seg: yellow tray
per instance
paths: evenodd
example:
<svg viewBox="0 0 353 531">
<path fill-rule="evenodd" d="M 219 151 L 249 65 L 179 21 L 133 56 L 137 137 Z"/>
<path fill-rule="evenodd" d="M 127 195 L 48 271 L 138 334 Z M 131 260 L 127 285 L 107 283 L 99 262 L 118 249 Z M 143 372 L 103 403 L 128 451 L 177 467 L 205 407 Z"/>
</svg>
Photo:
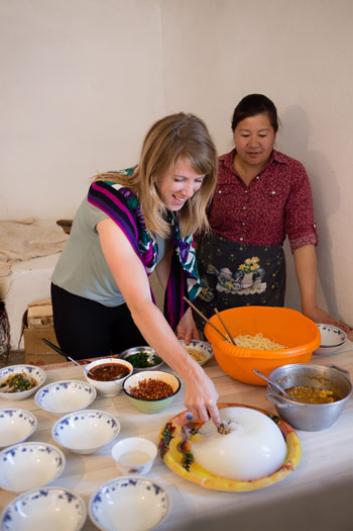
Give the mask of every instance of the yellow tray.
<svg viewBox="0 0 353 531">
<path fill-rule="evenodd" d="M 301 458 L 301 446 L 299 438 L 292 427 L 275 415 L 268 412 L 262 409 L 243 404 L 233 403 L 222 403 L 217 405 L 221 409 L 227 407 L 247 407 L 261 412 L 267 415 L 277 424 L 285 439 L 287 447 L 287 455 L 283 464 L 276 472 L 271 475 L 254 480 L 236 480 L 224 477 L 216 476 L 195 462 L 188 465 L 184 462 L 187 456 L 187 452 L 191 450 L 193 437 L 198 435 L 192 435 L 184 445 L 184 452 L 179 447 L 185 440 L 182 429 L 186 424 L 189 428 L 193 426 L 197 428 L 201 426 L 189 422 L 186 418 L 186 410 L 173 417 L 167 422 L 162 431 L 160 437 L 159 448 L 160 454 L 164 462 L 173 472 L 189 481 L 208 489 L 221 491 L 236 492 L 253 491 L 270 486 L 282 480 L 292 473 L 299 463 Z"/>
</svg>

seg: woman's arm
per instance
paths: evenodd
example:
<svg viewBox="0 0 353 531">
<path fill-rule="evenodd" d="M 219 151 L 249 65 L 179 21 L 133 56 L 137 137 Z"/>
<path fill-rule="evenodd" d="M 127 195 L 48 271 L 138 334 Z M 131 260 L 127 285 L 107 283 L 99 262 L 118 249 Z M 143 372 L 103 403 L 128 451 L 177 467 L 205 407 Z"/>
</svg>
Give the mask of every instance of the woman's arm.
<svg viewBox="0 0 353 531">
<path fill-rule="evenodd" d="M 350 327 L 344 323 L 333 319 L 328 313 L 317 306 L 317 262 L 316 253 L 314 245 L 304 245 L 294 250 L 294 257 L 296 273 L 301 296 L 301 302 L 303 313 L 316 322 L 330 323 L 340 327 L 347 332 L 350 330 Z"/>
<path fill-rule="evenodd" d="M 174 333 L 161 312 L 153 302 L 151 296 L 148 278 L 143 265 L 125 236 L 118 226 L 110 219 L 106 219 L 98 223 L 97 228 L 103 253 L 114 278 L 128 306 L 135 324 L 147 341 L 169 365 L 174 370 L 183 378 L 185 385 L 185 404 L 195 418 L 205 421 L 210 417 L 217 426 L 221 422 L 217 405 L 218 394 L 212 382 L 203 370 L 188 354 L 178 341 Z"/>
</svg>

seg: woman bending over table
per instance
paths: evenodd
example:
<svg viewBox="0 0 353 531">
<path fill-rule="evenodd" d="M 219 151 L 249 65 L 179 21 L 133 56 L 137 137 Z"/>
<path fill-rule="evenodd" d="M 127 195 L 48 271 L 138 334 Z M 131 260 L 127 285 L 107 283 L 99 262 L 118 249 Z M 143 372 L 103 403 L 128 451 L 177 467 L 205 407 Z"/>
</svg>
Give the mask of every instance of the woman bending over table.
<svg viewBox="0 0 353 531">
<path fill-rule="evenodd" d="M 303 313 L 316 322 L 332 323 L 348 331 L 349 327 L 331 317 L 328 313 L 317 306 L 316 293 L 317 268 L 315 247 L 317 243 L 316 226 L 314 222 L 311 188 L 305 168 L 301 163 L 274 149 L 278 125 L 277 111 L 273 102 L 262 94 L 252 94 L 243 98 L 235 108 L 232 121 L 234 150 L 220 157 L 217 187 L 209 212 L 209 220 L 212 231 L 202 236 L 198 249 L 198 261 L 202 284 L 202 289 L 196 305 L 208 316 L 214 313 L 215 306 L 218 310 L 247 305 L 260 305 L 283 306 L 285 293 L 285 263 L 282 245 L 287 235 L 291 246 L 300 293 Z"/>
<path fill-rule="evenodd" d="M 194 417 L 204 421 L 210 416 L 217 425 L 220 421 L 217 402 L 218 395 L 213 384 L 201 367 L 195 362 L 178 341 L 177 336 L 189 340 L 199 336 L 190 310 L 183 300 L 183 295 L 194 300 L 200 289 L 192 234 L 196 231 L 208 228 L 206 208 L 215 188 L 217 158 L 214 144 L 203 122 L 194 115 L 179 113 L 158 120 L 146 134 L 138 166 L 128 169 L 99 175 L 92 184 L 74 219 L 70 237 L 52 276 L 52 295 L 55 332 L 62 349 L 77 359 L 118 353 L 128 348 L 140 345 L 151 345 L 171 368 L 181 376 L 185 384 L 185 404 Z M 148 277 L 159 263 L 168 278 L 165 298 L 164 315 L 153 301 Z"/>
</svg>

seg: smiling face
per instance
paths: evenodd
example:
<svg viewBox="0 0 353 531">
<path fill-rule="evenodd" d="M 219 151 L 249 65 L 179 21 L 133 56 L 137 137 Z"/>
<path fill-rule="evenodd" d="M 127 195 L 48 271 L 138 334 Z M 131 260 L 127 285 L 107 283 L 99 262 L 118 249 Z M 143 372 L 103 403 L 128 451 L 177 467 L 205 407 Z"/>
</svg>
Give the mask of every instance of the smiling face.
<svg viewBox="0 0 353 531">
<path fill-rule="evenodd" d="M 183 207 L 187 200 L 191 198 L 201 187 L 205 175 L 197 173 L 193 168 L 187 158 L 181 158 L 159 179 L 158 189 L 161 199 L 166 207 L 171 211 L 178 211 Z"/>
<path fill-rule="evenodd" d="M 236 151 L 236 157 L 239 163 L 244 167 L 252 167 L 258 170 L 263 168 L 271 156 L 275 140 L 276 134 L 266 113 L 261 113 L 244 119 L 238 123 L 234 131 L 234 140 Z"/>
</svg>

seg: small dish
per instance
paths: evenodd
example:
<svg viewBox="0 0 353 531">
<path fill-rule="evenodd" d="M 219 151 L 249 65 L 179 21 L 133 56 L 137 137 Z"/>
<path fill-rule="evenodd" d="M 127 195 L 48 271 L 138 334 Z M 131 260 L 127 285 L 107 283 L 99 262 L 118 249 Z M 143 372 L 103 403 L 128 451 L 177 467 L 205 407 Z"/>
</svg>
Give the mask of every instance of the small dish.
<svg viewBox="0 0 353 531">
<path fill-rule="evenodd" d="M 0 452 L 0 488 L 14 492 L 22 492 L 28 490 L 37 488 L 50 482 L 57 478 L 63 472 L 65 465 L 65 457 L 61 450 L 50 444 L 39 442 L 28 442 L 12 446 Z"/>
<path fill-rule="evenodd" d="M 8 408 L 6 409 L 0 409 L 0 448 L 2 448 L 22 442 L 29 438 L 33 434 L 37 427 L 37 418 L 31 412 L 21 409 Z"/>
<path fill-rule="evenodd" d="M 199 340 L 191 340 L 188 344 L 181 339 L 180 342 L 185 348 L 190 355 L 198 364 L 202 366 L 206 364 L 213 356 L 213 352 L 211 344 L 207 342 Z"/>
<path fill-rule="evenodd" d="M 139 346 L 123 351 L 120 355 L 120 357 L 130 362 L 133 366 L 135 372 L 140 371 L 150 370 L 154 370 L 160 368 L 164 363 L 163 359 L 159 356 L 154 349 L 148 346 Z"/>
<path fill-rule="evenodd" d="M 113 446 L 111 454 L 119 469 L 124 474 L 132 474 L 132 473 L 144 475 L 150 471 L 157 455 L 157 446 L 151 441 L 147 439 L 139 437 L 129 437 L 118 442 Z"/>
<path fill-rule="evenodd" d="M 49 384 L 38 390 L 35 396 L 35 401 L 37 406 L 51 413 L 60 415 L 86 408 L 96 399 L 96 390 L 90 383 L 79 380 L 64 380 Z"/>
<path fill-rule="evenodd" d="M 15 531 L 24 530 L 28 531 L 47 530 L 52 530 L 79 531 L 83 526 L 87 516 L 87 512 L 85 504 L 81 497 L 78 496 L 70 490 L 58 487 L 42 487 L 19 496 L 13 500 L 5 507 L 1 522 L 1 531 Z"/>
<path fill-rule="evenodd" d="M 118 395 L 121 391 L 124 380 L 133 372 L 133 366 L 127 360 L 116 358 L 102 358 L 89 363 L 85 368 L 85 374 L 87 381 L 97 389 L 102 396 L 107 397 L 113 397 Z M 93 369 L 103 368 L 100 366 L 107 366 L 105 367 L 113 366 L 124 367 L 127 373 L 120 377 L 116 377 L 113 379 L 105 380 L 95 379 L 90 376 Z"/>
<path fill-rule="evenodd" d="M 160 412 L 169 406 L 180 389 L 181 385 L 179 378 L 175 375 L 165 371 L 144 371 L 142 372 L 134 373 L 126 379 L 123 385 L 123 389 L 132 404 L 141 412 L 151 414 Z M 149 380 L 159 380 L 171 386 L 172 390 L 172 394 L 164 398 L 156 399 L 139 398 L 131 394 L 131 390 L 142 382 Z"/>
<path fill-rule="evenodd" d="M 19 364 L 6 367 L 0 369 L 0 385 L 6 383 L 10 377 L 20 374 L 24 375 L 27 378 L 32 379 L 37 383 L 29 389 L 21 391 L 11 392 L 6 392 L 2 391 L 0 386 L 0 397 L 9 400 L 20 400 L 25 399 L 29 397 L 37 391 L 45 382 L 47 376 L 45 371 L 38 367 L 31 365 L 23 364 Z"/>
<path fill-rule="evenodd" d="M 158 525 L 166 516 L 169 508 L 169 499 L 167 493 L 161 486 L 154 482 L 145 478 L 126 476 L 114 479 L 101 486 L 97 492 L 92 496 L 89 502 L 89 515 L 93 523 L 102 531 L 122 530 L 145 531 L 152 529 Z"/>
<path fill-rule="evenodd" d="M 58 420 L 54 425 L 51 432 L 53 439 L 63 447 L 75 453 L 84 454 L 91 454 L 113 441 L 118 435 L 120 431 L 120 423 L 114 416 L 106 412 L 98 410 L 89 409 L 74 412 L 67 415 Z"/>
<path fill-rule="evenodd" d="M 315 354 L 331 354 L 337 351 L 346 341 L 347 337 L 344 331 L 337 327 L 329 324 L 319 323 L 318 322 L 317 326 L 320 332 L 320 348 L 316 349 Z"/>
</svg>

